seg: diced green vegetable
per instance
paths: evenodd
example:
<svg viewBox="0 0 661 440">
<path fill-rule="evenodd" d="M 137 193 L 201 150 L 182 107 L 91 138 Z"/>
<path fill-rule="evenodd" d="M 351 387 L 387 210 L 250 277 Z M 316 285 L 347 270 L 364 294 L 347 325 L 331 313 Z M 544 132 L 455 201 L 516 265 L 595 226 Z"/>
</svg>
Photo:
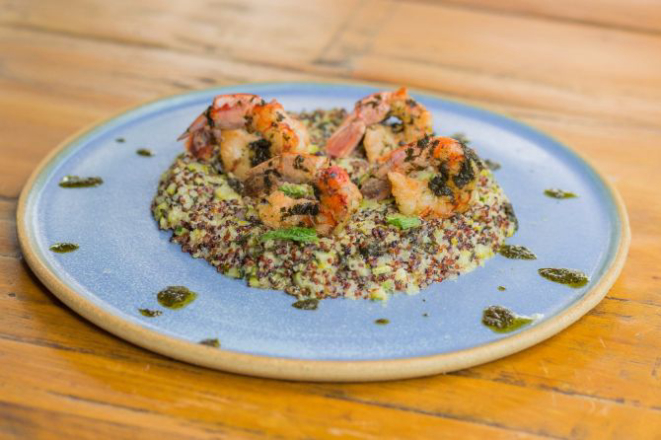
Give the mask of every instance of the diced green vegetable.
<svg viewBox="0 0 661 440">
<path fill-rule="evenodd" d="M 267 232 L 260 237 L 260 241 L 275 240 L 290 240 L 305 243 L 315 243 L 319 240 L 316 232 L 313 228 L 297 227 L 291 227 L 284 229 L 280 229 Z"/>
<path fill-rule="evenodd" d="M 422 221 L 417 217 L 408 217 L 401 215 L 392 215 L 387 217 L 387 223 L 391 225 L 395 226 L 403 230 L 404 230 L 420 226 Z"/>
<path fill-rule="evenodd" d="M 286 183 L 279 187 L 279 190 L 289 197 L 297 199 L 300 198 L 313 195 L 309 187 L 302 185 L 290 184 Z"/>
</svg>

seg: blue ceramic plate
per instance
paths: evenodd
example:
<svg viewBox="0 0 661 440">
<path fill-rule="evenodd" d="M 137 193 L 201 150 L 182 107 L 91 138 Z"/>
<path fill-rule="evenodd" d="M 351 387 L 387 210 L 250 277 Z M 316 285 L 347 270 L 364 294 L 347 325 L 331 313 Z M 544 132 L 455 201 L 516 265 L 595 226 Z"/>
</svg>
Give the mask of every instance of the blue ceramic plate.
<svg viewBox="0 0 661 440">
<path fill-rule="evenodd" d="M 195 260 L 170 241 L 170 233 L 159 231 L 149 209 L 160 176 L 184 147 L 175 139 L 217 94 L 246 92 L 277 99 L 289 110 L 340 107 L 351 108 L 356 100 L 378 89 L 367 85 L 279 83 L 217 88 L 170 97 L 136 107 L 71 138 L 44 160 L 23 190 L 18 217 L 21 244 L 29 264 L 44 283 L 69 306 L 98 325 L 134 343 L 178 359 L 239 373 L 303 380 L 377 380 L 418 376 L 457 369 L 492 360 L 526 348 L 562 330 L 598 303 L 615 280 L 625 259 L 629 238 L 626 213 L 616 193 L 597 172 L 571 150 L 543 134 L 503 116 L 463 104 L 420 93 L 411 93 L 433 113 L 436 133 L 443 135 L 464 132 L 480 155 L 503 164 L 494 174 L 513 204 L 521 226 L 509 243 L 526 245 L 539 256 L 535 261 L 510 260 L 497 256 L 457 280 L 436 284 L 413 296 L 398 294 L 386 303 L 339 299 L 322 301 L 317 311 L 301 311 L 290 306 L 295 299 L 281 292 L 248 288 L 244 281 L 224 277 L 203 260 Z M 535 324 L 508 335 L 495 333 L 481 324 L 482 310 L 489 305 L 504 305 L 523 315 L 543 314 Z M 139 308 L 159 309 L 155 294 L 168 285 L 185 285 L 200 295 L 190 306 L 151 318 L 140 315 Z M 575 289 L 540 278 L 536 269 L 543 267 L 568 267 L 582 270 L 592 279 L 586 287 Z M 63 189 L 57 185 L 64 175 L 101 176 L 105 183 L 97 188 Z M 543 195 L 544 189 L 556 187 L 578 193 L 578 199 L 556 200 Z M 81 249 L 67 254 L 52 253 L 48 247 L 57 242 L 79 243 Z M 219 338 L 221 349 L 200 345 L 200 339 Z M 144 146 L 153 150 L 155 157 L 140 157 L 135 150 Z M 374 325 L 377 318 L 388 318 L 390 325 Z"/>
</svg>

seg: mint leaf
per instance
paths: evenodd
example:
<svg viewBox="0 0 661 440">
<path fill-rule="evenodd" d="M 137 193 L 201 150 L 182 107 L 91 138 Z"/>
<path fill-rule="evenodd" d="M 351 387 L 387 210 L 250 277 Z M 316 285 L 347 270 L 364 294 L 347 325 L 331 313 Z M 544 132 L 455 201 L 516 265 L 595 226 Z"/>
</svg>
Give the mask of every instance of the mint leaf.
<svg viewBox="0 0 661 440">
<path fill-rule="evenodd" d="M 260 241 L 275 240 L 290 240 L 305 243 L 316 243 L 318 240 L 317 234 L 315 230 L 311 228 L 299 227 L 292 227 L 284 229 L 280 229 L 267 232 L 260 237 Z"/>
<path fill-rule="evenodd" d="M 386 220 L 388 224 L 395 226 L 403 230 L 420 226 L 422 221 L 417 217 L 408 217 L 400 215 L 387 216 Z"/>
</svg>

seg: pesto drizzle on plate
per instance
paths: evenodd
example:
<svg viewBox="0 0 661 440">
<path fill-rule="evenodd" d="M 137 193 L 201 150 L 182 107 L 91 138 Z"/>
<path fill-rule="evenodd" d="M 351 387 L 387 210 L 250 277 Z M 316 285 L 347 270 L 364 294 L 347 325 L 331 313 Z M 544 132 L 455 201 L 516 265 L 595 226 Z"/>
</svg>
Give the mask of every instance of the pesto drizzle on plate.
<svg viewBox="0 0 661 440">
<path fill-rule="evenodd" d="M 143 308 L 144 309 L 139 309 L 139 311 L 143 316 L 152 318 L 160 316 L 163 312 L 158 310 L 154 310 Z"/>
<path fill-rule="evenodd" d="M 531 323 L 534 319 L 525 317 L 517 316 L 514 312 L 507 308 L 495 305 L 484 309 L 482 319 L 482 323 L 493 331 L 499 333 L 508 333 L 518 329 Z"/>
<path fill-rule="evenodd" d="M 524 246 L 503 244 L 498 248 L 498 253 L 507 258 L 512 259 L 517 259 L 534 260 L 537 258 L 534 253 Z"/>
<path fill-rule="evenodd" d="M 292 307 L 303 310 L 316 310 L 318 307 L 319 300 L 314 298 L 310 298 L 312 299 L 306 299 L 297 301 L 292 304 Z"/>
<path fill-rule="evenodd" d="M 572 269 L 560 268 L 540 268 L 538 272 L 541 276 L 551 281 L 567 285 L 571 287 L 577 288 L 585 286 L 589 281 L 589 277 L 581 271 Z"/>
<path fill-rule="evenodd" d="M 197 298 L 197 293 L 191 291 L 184 286 L 168 286 L 167 288 L 157 293 L 157 301 L 164 307 L 172 309 L 180 309 L 192 302 Z"/>
<path fill-rule="evenodd" d="M 79 247 L 77 244 L 73 243 L 55 243 L 49 247 L 50 250 L 57 253 L 67 253 L 72 252 L 78 249 Z"/>
<path fill-rule="evenodd" d="M 154 156 L 154 154 L 152 150 L 145 148 L 141 148 L 137 150 L 136 149 L 136 154 L 146 157 L 150 157 Z"/>
<path fill-rule="evenodd" d="M 546 189 L 544 192 L 545 195 L 552 198 L 559 199 L 563 199 L 574 198 L 579 197 L 574 193 L 570 192 L 559 189 L 555 189 L 551 188 L 553 189 Z"/>
<path fill-rule="evenodd" d="M 82 177 L 71 175 L 65 175 L 59 183 L 59 186 L 65 188 L 76 188 L 95 187 L 101 185 L 104 181 L 99 177 Z"/>
<path fill-rule="evenodd" d="M 208 338 L 210 339 L 205 339 L 200 341 L 199 344 L 208 346 L 216 348 L 219 348 L 220 346 L 220 341 L 216 338 Z"/>
</svg>

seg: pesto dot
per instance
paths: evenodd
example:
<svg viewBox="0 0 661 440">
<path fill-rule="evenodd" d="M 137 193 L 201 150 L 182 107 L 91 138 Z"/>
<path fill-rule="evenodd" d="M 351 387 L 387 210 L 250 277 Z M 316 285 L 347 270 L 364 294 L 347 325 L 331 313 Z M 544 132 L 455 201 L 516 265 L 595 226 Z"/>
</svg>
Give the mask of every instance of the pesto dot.
<svg viewBox="0 0 661 440">
<path fill-rule="evenodd" d="M 183 286 L 168 286 L 167 288 L 157 293 L 157 301 L 164 307 L 172 309 L 179 309 L 187 305 L 196 299 L 197 293 L 191 291 L 187 288 Z"/>
<path fill-rule="evenodd" d="M 220 341 L 216 338 L 212 338 L 208 339 L 205 339 L 200 341 L 199 344 L 208 346 L 216 348 L 219 348 L 220 346 Z"/>
<path fill-rule="evenodd" d="M 143 316 L 152 318 L 155 317 L 162 315 L 162 311 L 157 310 L 153 310 L 144 308 L 145 309 L 139 309 L 139 311 Z"/>
<path fill-rule="evenodd" d="M 318 307 L 319 300 L 314 298 L 309 298 L 311 299 L 306 299 L 297 301 L 292 304 L 292 307 L 303 310 L 316 310 Z"/>
<path fill-rule="evenodd" d="M 67 253 L 72 252 L 78 249 L 80 247 L 76 244 L 72 243 L 56 243 L 48 248 L 52 251 L 58 253 Z"/>
<path fill-rule="evenodd" d="M 376 325 L 385 325 L 389 324 L 390 321 L 387 319 L 383 318 L 379 318 L 374 321 Z"/>
</svg>

